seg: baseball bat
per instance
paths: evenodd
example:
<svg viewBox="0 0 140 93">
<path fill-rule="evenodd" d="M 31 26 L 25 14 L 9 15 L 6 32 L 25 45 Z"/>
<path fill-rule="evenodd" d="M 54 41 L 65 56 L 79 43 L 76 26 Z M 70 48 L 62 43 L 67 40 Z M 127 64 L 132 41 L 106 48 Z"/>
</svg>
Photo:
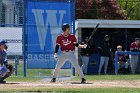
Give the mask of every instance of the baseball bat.
<svg viewBox="0 0 140 93">
<path fill-rule="evenodd" d="M 92 33 L 88 39 L 86 43 L 87 45 L 88 43 L 97 30 L 100 24 L 98 23 L 92 32 Z"/>
</svg>

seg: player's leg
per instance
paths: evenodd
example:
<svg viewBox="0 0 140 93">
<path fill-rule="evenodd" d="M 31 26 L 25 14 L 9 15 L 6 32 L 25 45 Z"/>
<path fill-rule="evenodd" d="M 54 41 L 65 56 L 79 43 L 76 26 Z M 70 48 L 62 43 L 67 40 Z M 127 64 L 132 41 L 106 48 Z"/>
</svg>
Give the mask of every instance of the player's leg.
<svg viewBox="0 0 140 93">
<path fill-rule="evenodd" d="M 83 63 L 81 67 L 84 73 L 87 74 L 87 68 L 89 60 L 89 57 L 87 56 L 82 56 L 82 63 Z"/>
<path fill-rule="evenodd" d="M 81 56 L 82 61 L 82 65 L 81 68 L 84 74 L 85 68 L 85 63 L 84 56 Z"/>
<path fill-rule="evenodd" d="M 87 70 L 89 62 L 89 56 L 87 56 L 86 59 L 86 65 L 85 72 L 87 75 Z"/>
<path fill-rule="evenodd" d="M 81 83 L 85 83 L 86 81 L 86 80 L 82 71 L 82 70 L 79 65 L 76 59 L 76 57 L 73 51 L 69 54 L 69 59 L 71 63 L 78 73 L 80 75 L 81 79 Z"/>
<path fill-rule="evenodd" d="M 4 81 L 5 79 L 11 76 L 11 73 L 9 72 L 7 72 L 4 76 L 0 78 L 0 82 L 2 83 L 6 83 L 6 81 Z"/>
<path fill-rule="evenodd" d="M 130 60 L 131 72 L 133 75 L 135 73 L 134 68 L 135 56 L 136 55 L 131 55 Z"/>
<path fill-rule="evenodd" d="M 129 65 L 128 62 L 125 62 L 124 65 L 124 67 L 127 71 L 128 74 L 128 69 Z"/>
<path fill-rule="evenodd" d="M 100 74 L 105 60 L 105 57 L 101 56 L 100 60 L 99 71 L 98 69 L 98 74 Z"/>
<path fill-rule="evenodd" d="M 138 59 L 138 55 L 135 55 L 135 59 L 134 66 L 134 74 L 135 72 L 137 67 Z"/>
<path fill-rule="evenodd" d="M 105 57 L 105 61 L 104 70 L 104 74 L 107 74 L 107 69 L 108 65 L 109 57 Z"/>
<path fill-rule="evenodd" d="M 5 65 L 4 67 L 1 67 L 0 74 L 0 83 L 6 83 L 6 81 L 3 81 L 7 78 L 10 77 L 14 70 L 13 66 L 12 65 L 8 65 L 6 69 Z"/>
<path fill-rule="evenodd" d="M 55 68 L 53 73 L 53 77 L 51 81 L 52 82 L 56 82 L 56 78 L 62 66 L 64 65 L 66 58 L 62 53 L 61 55 L 60 55 Z"/>
</svg>

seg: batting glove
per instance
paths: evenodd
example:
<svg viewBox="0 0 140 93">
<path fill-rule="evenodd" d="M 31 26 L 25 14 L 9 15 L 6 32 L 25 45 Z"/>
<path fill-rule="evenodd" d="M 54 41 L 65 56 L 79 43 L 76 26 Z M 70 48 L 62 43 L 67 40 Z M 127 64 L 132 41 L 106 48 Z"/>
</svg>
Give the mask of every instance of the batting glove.
<svg viewBox="0 0 140 93">
<path fill-rule="evenodd" d="M 82 49 L 83 48 L 87 48 L 87 44 L 83 44 L 85 45 L 80 45 Z"/>
<path fill-rule="evenodd" d="M 58 60 L 58 54 L 56 52 L 54 55 L 54 58 L 57 62 Z"/>
<path fill-rule="evenodd" d="M 87 48 L 87 43 L 86 45 L 85 43 L 83 48 Z"/>
</svg>

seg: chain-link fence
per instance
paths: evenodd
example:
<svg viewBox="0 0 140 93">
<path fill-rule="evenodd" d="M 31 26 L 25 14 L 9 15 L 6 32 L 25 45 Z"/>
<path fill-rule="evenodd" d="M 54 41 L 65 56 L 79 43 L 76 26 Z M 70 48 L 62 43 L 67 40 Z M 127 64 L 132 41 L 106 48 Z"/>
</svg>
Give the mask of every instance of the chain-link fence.
<svg viewBox="0 0 140 93">
<path fill-rule="evenodd" d="M 14 26 L 21 26 L 23 22 L 23 11 L 22 13 L 23 9 L 23 3 L 22 2 L 24 1 L 20 0 L 0 0 L 0 26 L 4 27 L 7 26 L 11 26 L 9 27 Z"/>
</svg>

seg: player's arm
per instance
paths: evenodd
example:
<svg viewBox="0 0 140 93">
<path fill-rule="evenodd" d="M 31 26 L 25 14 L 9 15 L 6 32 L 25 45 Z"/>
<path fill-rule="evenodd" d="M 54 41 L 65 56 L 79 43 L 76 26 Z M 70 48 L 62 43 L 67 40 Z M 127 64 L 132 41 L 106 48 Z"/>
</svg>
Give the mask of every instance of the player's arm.
<svg viewBox="0 0 140 93">
<path fill-rule="evenodd" d="M 79 48 L 86 48 L 88 46 L 85 44 L 80 44 L 76 42 L 74 42 L 74 45 Z"/>
<path fill-rule="evenodd" d="M 55 53 L 58 53 L 59 48 L 59 44 L 56 44 L 55 49 Z"/>
<path fill-rule="evenodd" d="M 54 53 L 55 51 L 54 55 L 54 59 L 57 60 L 58 60 L 58 55 L 57 55 L 59 48 L 59 44 L 56 43 L 55 49 Z"/>
<path fill-rule="evenodd" d="M 59 48 L 61 39 L 60 40 L 60 36 L 58 36 L 56 40 L 56 44 L 54 53 L 56 53 L 54 54 L 58 53 Z"/>
<path fill-rule="evenodd" d="M 86 48 L 87 46 L 87 44 L 81 44 L 77 43 L 77 40 L 75 36 L 74 35 L 74 39 L 73 43 L 76 47 L 81 48 Z"/>
</svg>

